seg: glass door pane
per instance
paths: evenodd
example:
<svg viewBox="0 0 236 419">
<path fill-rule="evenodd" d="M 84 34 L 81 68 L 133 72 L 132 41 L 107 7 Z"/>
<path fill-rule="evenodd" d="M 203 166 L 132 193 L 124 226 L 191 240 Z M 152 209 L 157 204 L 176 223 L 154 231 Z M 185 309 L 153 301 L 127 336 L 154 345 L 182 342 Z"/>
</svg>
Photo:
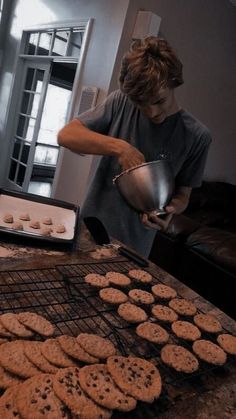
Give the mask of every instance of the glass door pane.
<svg viewBox="0 0 236 419">
<path fill-rule="evenodd" d="M 43 87 L 48 76 L 50 67 L 49 64 L 35 65 L 37 64 L 30 63 L 29 65 L 25 64 L 25 68 L 23 80 L 22 91 L 19 100 L 19 106 L 18 111 L 16 114 L 16 127 L 14 135 L 13 133 L 14 139 L 13 149 L 10 159 L 10 165 L 8 178 L 16 188 L 24 190 L 24 186 L 27 181 L 27 173 L 29 177 L 30 163 L 30 158 L 36 138 L 37 128 L 37 121 L 40 115 L 40 103 L 42 103 Z"/>
<path fill-rule="evenodd" d="M 29 184 L 29 191 L 38 189 L 38 193 L 42 195 L 42 189 L 46 194 L 46 190 L 51 193 L 51 188 L 43 188 L 47 184 L 53 181 L 59 154 L 59 147 L 57 141 L 57 134 L 61 127 L 66 124 L 68 110 L 71 98 L 71 94 L 73 86 L 77 63 L 52 62 L 52 65 L 46 93 L 44 103 L 38 134 L 36 142 L 35 152 L 33 160 L 33 169 Z"/>
</svg>

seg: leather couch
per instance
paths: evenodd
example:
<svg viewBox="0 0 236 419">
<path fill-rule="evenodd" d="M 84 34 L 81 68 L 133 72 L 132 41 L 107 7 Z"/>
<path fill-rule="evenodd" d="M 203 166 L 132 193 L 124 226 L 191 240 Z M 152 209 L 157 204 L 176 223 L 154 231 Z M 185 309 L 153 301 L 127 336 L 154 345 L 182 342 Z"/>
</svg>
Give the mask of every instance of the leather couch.
<svg viewBox="0 0 236 419">
<path fill-rule="evenodd" d="M 223 182 L 204 181 L 201 187 L 193 189 L 188 207 L 183 214 L 174 216 L 166 232 L 157 232 L 151 251 L 149 259 L 186 284 L 236 320 L 236 294 L 234 290 L 236 282 L 236 185 Z"/>
</svg>

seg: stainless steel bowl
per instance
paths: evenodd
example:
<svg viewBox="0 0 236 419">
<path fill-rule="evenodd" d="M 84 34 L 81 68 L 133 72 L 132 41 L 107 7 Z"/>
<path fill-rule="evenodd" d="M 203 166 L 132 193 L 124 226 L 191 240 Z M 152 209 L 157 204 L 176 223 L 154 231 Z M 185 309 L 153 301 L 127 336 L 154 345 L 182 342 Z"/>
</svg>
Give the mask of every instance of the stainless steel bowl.
<svg viewBox="0 0 236 419">
<path fill-rule="evenodd" d="M 174 191 L 174 178 L 171 167 L 168 161 L 163 159 L 139 165 L 125 171 L 114 178 L 114 182 L 122 196 L 130 206 L 139 212 L 149 213 L 155 211 L 156 214 L 161 214 L 165 213 L 164 208 L 170 200 Z"/>
</svg>

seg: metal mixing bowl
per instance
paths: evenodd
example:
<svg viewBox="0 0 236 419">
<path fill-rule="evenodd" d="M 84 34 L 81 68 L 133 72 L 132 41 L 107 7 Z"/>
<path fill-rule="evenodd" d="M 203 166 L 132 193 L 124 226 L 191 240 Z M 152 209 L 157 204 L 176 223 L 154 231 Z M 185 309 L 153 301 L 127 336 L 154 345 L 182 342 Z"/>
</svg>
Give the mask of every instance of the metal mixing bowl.
<svg viewBox="0 0 236 419">
<path fill-rule="evenodd" d="M 122 196 L 130 206 L 139 212 L 146 213 L 155 211 L 156 214 L 160 214 L 165 213 L 164 208 L 170 200 L 174 191 L 174 178 L 170 164 L 169 164 L 168 160 L 159 160 L 143 164 L 134 167 L 123 172 L 119 175 L 115 177 L 113 181 L 117 187 Z"/>
</svg>

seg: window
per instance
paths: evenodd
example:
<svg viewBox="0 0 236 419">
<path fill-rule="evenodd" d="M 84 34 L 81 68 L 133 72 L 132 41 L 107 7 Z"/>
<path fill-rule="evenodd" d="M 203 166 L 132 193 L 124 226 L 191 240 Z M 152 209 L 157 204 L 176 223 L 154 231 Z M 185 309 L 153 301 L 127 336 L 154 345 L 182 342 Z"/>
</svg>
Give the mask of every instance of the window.
<svg viewBox="0 0 236 419">
<path fill-rule="evenodd" d="M 40 56 L 50 56 L 79 57 L 82 43 L 84 30 L 81 30 L 78 26 L 78 28 L 63 29 L 31 32 L 27 33 L 27 36 L 24 53 L 27 55 Z"/>
</svg>

